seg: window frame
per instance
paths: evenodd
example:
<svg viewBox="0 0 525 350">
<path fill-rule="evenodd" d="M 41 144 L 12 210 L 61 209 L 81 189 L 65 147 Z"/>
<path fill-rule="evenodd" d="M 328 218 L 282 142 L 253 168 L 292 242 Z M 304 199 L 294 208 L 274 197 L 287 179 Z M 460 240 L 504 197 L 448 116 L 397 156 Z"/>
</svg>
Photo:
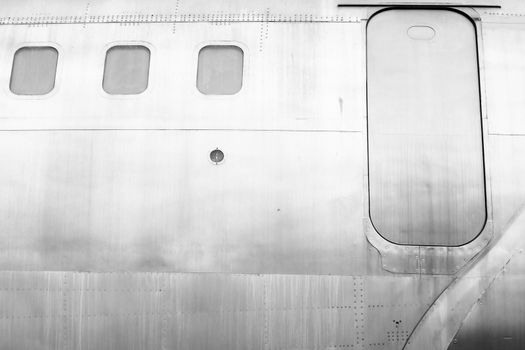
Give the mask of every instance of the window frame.
<svg viewBox="0 0 525 350">
<path fill-rule="evenodd" d="M 241 42 L 234 40 L 214 40 L 210 41 L 205 41 L 200 43 L 195 47 L 194 54 L 195 69 L 194 74 L 194 82 L 197 95 L 207 99 L 225 99 L 242 96 L 246 90 L 249 83 L 248 75 L 249 69 L 249 51 L 248 46 Z M 242 77 L 240 89 L 236 93 L 230 94 L 208 94 L 204 93 L 199 89 L 198 84 L 199 57 L 201 50 L 208 46 L 233 46 L 237 47 L 242 51 L 243 55 Z"/>
<path fill-rule="evenodd" d="M 61 45 L 55 42 L 41 41 L 30 42 L 26 42 L 18 43 L 12 47 L 9 63 L 9 68 L 7 76 L 7 82 L 5 85 L 5 89 L 12 98 L 24 100 L 38 100 L 50 98 L 56 94 L 60 90 L 62 83 L 61 79 L 62 75 L 63 64 L 61 63 L 64 59 L 65 53 Z M 11 82 L 14 64 L 15 54 L 21 49 L 22 49 L 28 47 L 53 47 L 57 52 L 57 62 L 55 72 L 55 79 L 53 89 L 44 94 L 33 95 L 25 94 L 17 94 L 11 90 Z"/>
<path fill-rule="evenodd" d="M 104 97 L 110 99 L 133 99 L 149 95 L 154 88 L 155 74 L 153 74 L 155 70 L 154 64 L 153 64 L 156 51 L 155 47 L 149 42 L 137 40 L 120 40 L 106 43 L 101 49 L 100 54 L 100 59 L 97 68 L 100 73 L 99 87 L 98 92 Z M 106 91 L 103 86 L 107 51 L 116 46 L 141 46 L 145 47 L 149 50 L 150 54 L 148 74 L 148 83 L 145 90 L 139 93 L 133 94 L 111 94 Z"/>
</svg>

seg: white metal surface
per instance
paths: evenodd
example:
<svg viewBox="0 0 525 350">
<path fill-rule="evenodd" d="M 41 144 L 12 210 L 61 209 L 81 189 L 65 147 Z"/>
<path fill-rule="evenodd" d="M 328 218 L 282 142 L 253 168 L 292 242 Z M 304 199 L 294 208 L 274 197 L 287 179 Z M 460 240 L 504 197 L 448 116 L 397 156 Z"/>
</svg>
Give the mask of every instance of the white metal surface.
<svg viewBox="0 0 525 350">
<path fill-rule="evenodd" d="M 7 165 L 0 175 L 2 198 L 0 210 L 4 215 L 0 227 L 3 237 L 0 243 L 0 263 L 6 270 L 149 271 L 267 273 L 361 274 L 366 272 L 368 251 L 356 247 L 366 247 L 366 238 L 361 233 L 363 212 L 351 205 L 362 200 L 362 168 L 348 165 L 361 162 L 362 139 L 360 134 L 339 132 L 189 131 L 129 131 L 7 131 L 0 133 L 0 157 Z M 225 154 L 224 164 L 216 165 L 209 160 L 209 153 L 218 146 Z"/>
<path fill-rule="evenodd" d="M 490 321 L 480 319 L 500 307 L 513 314 L 508 320 L 523 320 L 523 298 L 508 286 L 521 279 L 520 263 L 505 273 L 510 278 L 493 277 L 506 250 L 487 250 L 475 258 L 490 236 L 502 243 L 511 230 L 515 239 L 524 228 L 518 219 L 510 231 L 505 229 L 525 201 L 523 124 L 521 118 L 522 28 L 525 24 L 525 2 L 504 0 L 501 9 L 464 9 L 478 24 L 482 105 L 488 107 L 484 129 L 487 165 L 487 202 L 494 229 L 473 242 L 472 251 L 462 256 L 447 249 L 405 251 L 405 246 L 369 244 L 366 133 L 366 23 L 377 7 L 337 7 L 343 1 L 293 0 L 218 1 L 190 0 L 122 1 L 4 0 L 0 12 L 0 214 L 0 350 L 159 349 L 402 349 L 418 323 L 411 345 L 421 337 L 443 350 L 456 338 L 458 347 L 478 343 Z M 21 46 L 43 42 L 59 49 L 57 88 L 47 96 L 26 98 L 11 94 L 8 87 L 13 53 Z M 197 56 L 201 47 L 215 43 L 240 45 L 245 54 L 243 88 L 238 95 L 213 97 L 201 95 L 196 88 Z M 146 46 L 152 51 L 149 88 L 139 96 L 112 97 L 102 91 L 102 74 L 106 49 L 123 42 Z M 438 295 L 459 295 L 459 300 L 475 301 L 483 290 L 507 295 L 499 305 L 491 301 L 486 311 L 451 309 Z M 446 287 L 456 276 L 441 275 L 458 270 L 468 259 L 478 275 Z M 525 334 L 512 323 L 510 349 L 518 350 Z M 210 150 L 224 150 L 225 160 L 217 165 L 209 160 Z M 394 261 L 405 270 L 384 268 L 385 261 Z M 492 288 L 480 288 L 492 277 Z M 442 332 L 445 319 L 454 319 Z"/>
</svg>

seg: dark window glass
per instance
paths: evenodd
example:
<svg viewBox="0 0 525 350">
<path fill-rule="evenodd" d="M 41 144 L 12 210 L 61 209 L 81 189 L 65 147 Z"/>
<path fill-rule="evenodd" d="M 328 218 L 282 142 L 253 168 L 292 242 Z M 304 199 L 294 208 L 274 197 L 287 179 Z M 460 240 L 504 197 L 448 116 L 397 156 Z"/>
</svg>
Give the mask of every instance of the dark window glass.
<svg viewBox="0 0 525 350">
<path fill-rule="evenodd" d="M 54 89 L 58 57 L 58 51 L 52 47 L 23 47 L 15 52 L 10 83 L 10 88 L 13 93 L 20 95 L 43 95 L 48 93 Z"/>
<path fill-rule="evenodd" d="M 243 76 L 243 59 L 244 55 L 243 50 L 236 46 L 216 45 L 211 45 L 201 49 L 199 53 L 197 79 L 197 87 L 202 94 L 219 95 L 229 95 L 237 93 L 241 89 Z"/>
<path fill-rule="evenodd" d="M 124 95 L 131 94 L 138 94 L 146 90 L 148 83 L 150 59 L 150 51 L 147 47 L 136 45 L 123 45 L 111 47 L 107 52 L 106 56 L 103 81 L 103 89 L 109 94 L 120 94 Z"/>
</svg>

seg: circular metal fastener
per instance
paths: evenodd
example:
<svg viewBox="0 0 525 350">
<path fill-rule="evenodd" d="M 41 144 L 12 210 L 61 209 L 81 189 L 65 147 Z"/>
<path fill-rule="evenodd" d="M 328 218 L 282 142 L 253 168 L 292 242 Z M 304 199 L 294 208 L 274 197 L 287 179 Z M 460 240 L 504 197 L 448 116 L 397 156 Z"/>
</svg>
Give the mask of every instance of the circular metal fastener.
<svg viewBox="0 0 525 350">
<path fill-rule="evenodd" d="M 210 155 L 210 159 L 213 163 L 217 164 L 222 162 L 224 159 L 224 153 L 219 149 L 217 148 L 211 152 Z"/>
</svg>

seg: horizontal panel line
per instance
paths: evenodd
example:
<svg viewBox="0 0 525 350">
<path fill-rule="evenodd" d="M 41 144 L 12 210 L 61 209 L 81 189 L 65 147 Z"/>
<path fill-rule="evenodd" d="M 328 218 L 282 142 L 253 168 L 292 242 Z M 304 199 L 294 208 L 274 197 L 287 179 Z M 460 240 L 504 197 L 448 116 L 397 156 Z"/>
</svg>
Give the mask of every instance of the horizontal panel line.
<svg viewBox="0 0 525 350">
<path fill-rule="evenodd" d="M 296 132 L 315 133 L 319 132 L 328 133 L 362 133 L 362 130 L 346 130 L 324 129 L 317 130 L 315 129 L 207 129 L 199 128 L 201 129 L 167 128 L 95 128 L 49 128 L 5 129 L 0 128 L 0 132 L 21 132 L 30 131 L 34 132 L 57 131 L 213 131 L 256 132 Z"/>
<path fill-rule="evenodd" d="M 511 20 L 503 22 L 495 20 L 494 21 L 488 20 L 483 20 L 483 23 L 486 24 L 493 24 L 510 26 L 511 25 L 521 25 L 525 24 L 525 19 L 520 20 L 522 21 L 516 20 Z"/>
<path fill-rule="evenodd" d="M 488 135 L 491 136 L 513 136 L 511 137 L 520 136 L 525 136 L 525 133 L 521 134 L 522 133 L 493 133 L 489 132 Z"/>
</svg>

